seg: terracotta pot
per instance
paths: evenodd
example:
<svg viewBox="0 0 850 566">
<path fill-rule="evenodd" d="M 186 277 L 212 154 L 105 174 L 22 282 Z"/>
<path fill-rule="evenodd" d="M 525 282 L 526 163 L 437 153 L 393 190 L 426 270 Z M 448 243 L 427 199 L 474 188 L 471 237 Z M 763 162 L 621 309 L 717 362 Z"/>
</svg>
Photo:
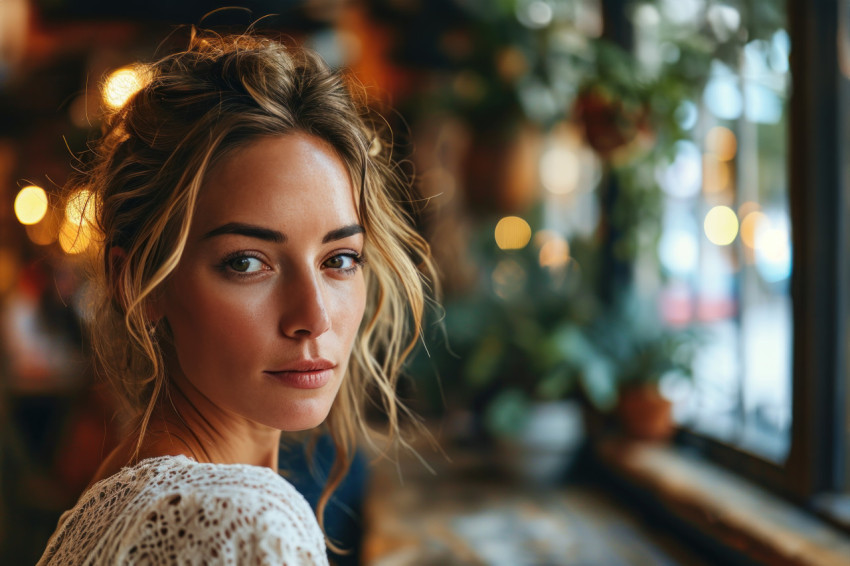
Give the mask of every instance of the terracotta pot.
<svg viewBox="0 0 850 566">
<path fill-rule="evenodd" d="M 632 437 L 647 440 L 666 440 L 670 438 L 674 431 L 672 415 L 672 403 L 661 395 L 654 383 L 624 388 L 621 392 L 616 410 L 619 421 L 624 433 Z"/>
</svg>

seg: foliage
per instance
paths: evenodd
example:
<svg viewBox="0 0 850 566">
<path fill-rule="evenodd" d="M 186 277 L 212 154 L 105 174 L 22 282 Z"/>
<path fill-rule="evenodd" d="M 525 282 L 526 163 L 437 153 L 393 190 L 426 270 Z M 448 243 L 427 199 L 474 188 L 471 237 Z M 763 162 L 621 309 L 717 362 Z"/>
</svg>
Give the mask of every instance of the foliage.
<svg viewBox="0 0 850 566">
<path fill-rule="evenodd" d="M 611 308 L 606 309 L 594 322 L 588 334 L 599 349 L 617 368 L 618 388 L 636 384 L 657 383 L 664 377 L 672 374 L 684 378 L 692 378 L 692 363 L 701 338 L 694 328 L 671 328 L 661 323 L 655 311 L 654 302 L 642 300 L 632 292 L 624 291 L 619 295 L 617 303 Z"/>
<path fill-rule="evenodd" d="M 490 433 L 507 436 L 518 432 L 531 402 L 580 397 L 605 413 L 614 408 L 621 386 L 638 381 L 656 382 L 671 370 L 688 377 L 694 342 L 689 332 L 661 328 L 653 305 L 623 292 L 617 304 L 605 305 L 597 294 L 599 246 L 593 239 L 574 238 L 570 244 L 570 260 L 558 269 L 540 266 L 538 245 L 532 243 L 520 250 L 499 250 L 492 238 L 492 224 L 479 234 L 474 246 L 484 278 L 475 293 L 450 299 L 439 327 L 446 336 L 430 336 L 428 352 L 421 348 L 408 370 L 416 376 L 436 372 L 452 390 L 451 402 L 481 414 Z"/>
<path fill-rule="evenodd" d="M 568 120 L 579 125 L 603 164 L 604 173 L 598 191 L 603 216 L 594 238 L 570 240 L 570 261 L 562 271 L 539 266 L 536 245 L 514 251 L 499 251 L 492 242 L 493 223 L 484 223 L 475 246 L 482 280 L 476 293 L 451 299 L 446 305 L 444 326 L 450 348 L 432 347 L 429 363 L 450 381 L 458 403 L 484 414 L 490 430 L 504 435 L 518 429 L 529 402 L 580 395 L 604 412 L 615 404 L 620 387 L 640 382 L 656 382 L 671 372 L 687 377 L 699 338 L 693 331 L 663 328 L 651 299 L 637 297 L 631 281 L 615 281 L 613 298 L 601 290 L 610 286 L 610 265 L 601 265 L 604 256 L 631 267 L 641 257 L 654 257 L 661 226 L 662 196 L 655 173 L 674 159 L 678 141 L 689 137 L 682 125 L 686 109 L 695 109 L 714 61 L 736 68 L 746 41 L 769 38 L 781 26 L 784 1 L 777 0 L 739 5 L 732 10 L 742 18 L 737 27 L 722 17 L 708 16 L 693 25 L 672 24 L 660 17 L 657 41 L 665 50 L 655 66 L 639 61 L 634 54 L 605 39 L 583 35 L 565 7 L 575 2 L 546 2 L 554 8 L 552 23 L 541 27 L 523 25 L 517 16 L 524 0 L 463 0 L 470 24 L 453 32 L 451 44 L 469 47 L 458 51 L 448 78 L 433 90 L 421 92 L 416 104 L 432 112 L 437 108 L 463 118 L 474 132 L 492 128 L 493 123 L 532 122 L 543 130 Z M 645 5 L 663 8 L 661 2 L 640 2 Z"/>
</svg>

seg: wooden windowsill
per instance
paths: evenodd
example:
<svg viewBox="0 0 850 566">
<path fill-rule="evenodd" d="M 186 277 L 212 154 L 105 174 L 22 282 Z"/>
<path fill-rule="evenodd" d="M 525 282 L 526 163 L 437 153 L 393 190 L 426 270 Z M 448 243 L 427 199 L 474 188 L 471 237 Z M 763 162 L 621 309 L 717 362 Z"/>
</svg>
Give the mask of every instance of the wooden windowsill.
<svg viewBox="0 0 850 566">
<path fill-rule="evenodd" d="M 797 507 L 782 500 L 736 475 L 698 458 L 687 455 L 670 446 L 617 439 L 607 439 L 597 444 L 596 452 L 601 461 L 621 478 L 657 499 L 666 511 L 723 545 L 761 563 L 780 566 L 836 566 L 850 564 L 850 536 Z"/>
</svg>

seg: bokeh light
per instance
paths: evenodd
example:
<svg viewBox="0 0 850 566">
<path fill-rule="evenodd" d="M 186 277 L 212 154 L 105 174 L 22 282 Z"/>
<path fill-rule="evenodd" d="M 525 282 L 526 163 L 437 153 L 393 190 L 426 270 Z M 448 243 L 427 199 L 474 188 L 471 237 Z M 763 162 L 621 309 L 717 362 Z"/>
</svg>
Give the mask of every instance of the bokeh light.
<svg viewBox="0 0 850 566">
<path fill-rule="evenodd" d="M 46 192 L 40 187 L 32 185 L 20 190 L 15 199 L 14 204 L 15 215 L 21 224 L 30 225 L 40 222 L 47 212 L 48 208 L 48 198 Z"/>
<path fill-rule="evenodd" d="M 693 25 L 697 22 L 703 8 L 702 3 L 698 0 L 662 0 L 659 4 L 664 17 L 675 24 L 684 26 Z"/>
<path fill-rule="evenodd" d="M 699 243 L 694 233 L 680 227 L 664 232 L 659 241 L 658 248 L 659 258 L 664 268 L 671 274 L 684 277 L 691 275 L 697 269 L 699 254 Z"/>
<path fill-rule="evenodd" d="M 38 245 L 46 246 L 56 241 L 58 235 L 59 223 L 59 213 L 55 209 L 49 211 L 41 221 L 35 224 L 26 226 L 26 232 L 30 241 Z"/>
<path fill-rule="evenodd" d="M 90 191 L 83 189 L 71 195 L 67 202 L 65 210 L 65 216 L 68 221 L 73 224 L 80 224 L 84 222 L 91 224 L 94 222 L 95 210 L 94 200 Z"/>
<path fill-rule="evenodd" d="M 728 128 L 721 126 L 715 126 L 708 131 L 705 140 L 705 146 L 707 151 L 711 153 L 720 161 L 729 161 L 735 158 L 737 150 L 737 139 L 734 133 Z"/>
<path fill-rule="evenodd" d="M 757 270 L 765 281 L 775 283 L 786 279 L 791 275 L 792 263 L 790 236 L 787 221 L 773 219 L 761 223 L 755 235 L 755 246 L 756 266 Z"/>
<path fill-rule="evenodd" d="M 568 241 L 562 237 L 556 237 L 547 240 L 542 246 L 539 253 L 539 262 L 541 266 L 553 269 L 563 268 L 568 262 L 570 258 L 570 253 Z"/>
<path fill-rule="evenodd" d="M 538 29 L 546 27 L 552 22 L 554 13 L 552 6 L 545 1 L 541 0 L 533 0 L 530 2 L 519 2 L 516 9 L 516 15 L 521 24 L 531 29 Z"/>
<path fill-rule="evenodd" d="M 684 140 L 675 143 L 676 154 L 672 163 L 658 172 L 658 179 L 663 190 L 671 196 L 684 199 L 693 197 L 699 193 L 702 182 L 702 157 L 699 149 L 692 141 Z"/>
<path fill-rule="evenodd" d="M 534 245 L 539 248 L 541 248 L 547 242 L 553 239 L 561 238 L 562 237 L 557 231 L 549 229 L 542 229 L 535 232 L 534 237 Z"/>
<path fill-rule="evenodd" d="M 756 244 L 756 233 L 765 222 L 766 218 L 765 214 L 757 210 L 754 210 L 746 215 L 741 222 L 740 230 L 742 242 L 750 248 L 755 248 Z"/>
<path fill-rule="evenodd" d="M 529 242 L 531 238 L 531 229 L 528 223 L 522 218 L 515 216 L 509 216 L 501 219 L 498 223 L 495 229 L 495 239 L 499 248 L 504 250 L 521 249 L 525 247 Z"/>
<path fill-rule="evenodd" d="M 710 77 L 703 92 L 703 100 L 706 106 L 713 115 L 720 119 L 733 121 L 738 119 L 742 114 L 744 102 L 737 76 L 730 68 L 719 61 L 712 61 Z"/>
<path fill-rule="evenodd" d="M 704 221 L 704 230 L 707 238 L 713 243 L 721 246 L 731 244 L 735 239 L 738 233 L 739 226 L 737 216 L 733 210 L 726 206 L 714 206 L 707 214 Z"/>
<path fill-rule="evenodd" d="M 658 26 L 661 21 L 661 17 L 656 7 L 651 4 L 639 4 L 635 10 L 634 15 L 634 19 L 636 24 L 641 27 L 651 27 Z"/>
<path fill-rule="evenodd" d="M 730 164 L 724 161 L 719 160 L 715 154 L 708 153 L 703 155 L 703 189 L 705 193 L 719 193 L 729 189 L 732 178 L 732 172 Z"/>
<path fill-rule="evenodd" d="M 751 201 L 744 201 L 738 208 L 738 215 L 739 219 L 743 219 L 750 213 L 754 211 L 761 211 L 761 206 L 757 202 Z"/>
<path fill-rule="evenodd" d="M 502 79 L 509 83 L 517 80 L 527 73 L 529 67 L 529 63 L 528 59 L 521 49 L 512 46 L 501 49 L 496 56 L 496 66 L 499 74 Z"/>
<path fill-rule="evenodd" d="M 138 71 L 131 67 L 125 67 L 112 72 L 106 80 L 103 89 L 103 101 L 110 107 L 116 109 L 124 105 L 130 97 L 138 91 L 143 85 L 142 79 Z"/>
<path fill-rule="evenodd" d="M 494 292 L 503 299 L 509 299 L 514 296 L 519 294 L 523 291 L 527 277 L 527 275 L 523 267 L 513 260 L 505 259 L 498 263 L 492 274 L 492 280 Z"/>
<path fill-rule="evenodd" d="M 698 121 L 699 114 L 697 106 L 690 100 L 684 100 L 676 110 L 674 116 L 680 127 L 684 130 L 692 130 Z"/>
<path fill-rule="evenodd" d="M 84 252 L 90 244 L 92 239 L 92 227 L 87 223 L 72 223 L 66 219 L 62 222 L 58 236 L 59 243 L 63 251 L 70 255 L 75 255 Z"/>
<path fill-rule="evenodd" d="M 567 194 L 575 191 L 580 181 L 581 169 L 579 159 L 573 151 L 565 147 L 556 146 L 547 150 L 540 159 L 540 171 L 541 181 L 546 190 L 554 194 Z"/>
</svg>

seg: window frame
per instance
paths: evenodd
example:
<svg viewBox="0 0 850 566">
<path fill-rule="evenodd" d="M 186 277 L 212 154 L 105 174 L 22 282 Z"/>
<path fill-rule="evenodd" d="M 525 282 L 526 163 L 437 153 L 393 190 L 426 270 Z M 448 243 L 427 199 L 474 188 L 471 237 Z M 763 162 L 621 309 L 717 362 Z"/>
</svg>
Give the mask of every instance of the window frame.
<svg viewBox="0 0 850 566">
<path fill-rule="evenodd" d="M 847 337 L 847 304 L 848 260 L 850 230 L 844 218 L 848 218 L 847 186 L 842 181 L 842 158 L 846 142 L 840 126 L 845 122 L 847 83 L 840 72 L 838 54 L 839 22 L 839 0 L 809 2 L 789 0 L 789 29 L 792 47 L 790 64 L 792 77 L 789 153 L 790 159 L 790 197 L 794 262 L 791 285 L 794 317 L 793 384 L 794 397 L 791 452 L 788 461 L 788 488 L 791 494 L 806 499 L 819 493 L 843 489 L 842 473 L 845 463 L 843 431 L 847 357 L 843 347 Z"/>
</svg>

